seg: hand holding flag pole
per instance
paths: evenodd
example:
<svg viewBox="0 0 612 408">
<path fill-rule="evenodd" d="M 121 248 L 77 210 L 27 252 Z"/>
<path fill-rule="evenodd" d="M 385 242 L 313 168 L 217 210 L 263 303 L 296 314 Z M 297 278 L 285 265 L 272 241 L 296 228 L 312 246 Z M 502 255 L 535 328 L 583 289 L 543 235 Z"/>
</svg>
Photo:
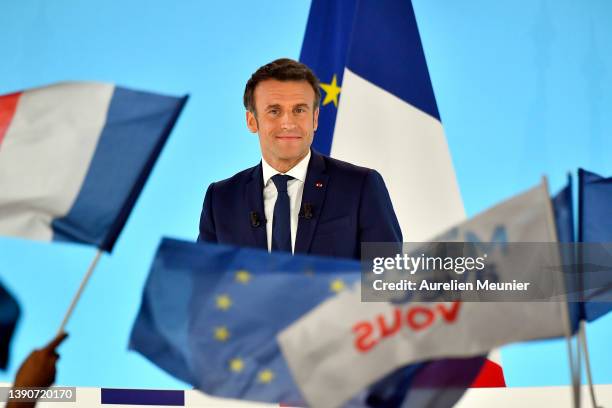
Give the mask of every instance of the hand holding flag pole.
<svg viewBox="0 0 612 408">
<path fill-rule="evenodd" d="M 95 246 L 97 251 L 60 325 L 59 334 L 63 332 L 100 258 L 103 251 L 111 252 L 155 164 L 189 96 L 175 97 L 128 89 L 106 83 L 88 82 L 65 82 L 0 96 L 0 127 L 0 175 L 20 174 L 29 179 L 46 181 L 42 183 L 32 183 L 25 190 L 17 178 L 0 177 L 0 235 L 51 241 L 64 241 Z M 34 205 L 30 204 L 33 196 L 40 200 Z M 57 162 L 62 163 L 62 171 L 58 171 Z"/>
</svg>

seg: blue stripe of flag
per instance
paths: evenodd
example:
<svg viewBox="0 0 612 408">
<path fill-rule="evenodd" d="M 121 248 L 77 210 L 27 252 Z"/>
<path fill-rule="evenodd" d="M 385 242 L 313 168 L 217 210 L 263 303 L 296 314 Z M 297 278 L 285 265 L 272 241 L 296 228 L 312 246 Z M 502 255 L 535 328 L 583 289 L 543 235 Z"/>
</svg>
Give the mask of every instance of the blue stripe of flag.
<svg viewBox="0 0 612 408">
<path fill-rule="evenodd" d="M 53 221 L 54 240 L 84 243 L 93 245 L 110 252 L 132 209 L 138 196 L 144 185 L 188 97 L 177 98 L 116 87 L 111 100 L 107 118 L 82 187 L 72 207 L 66 216 Z"/>
<path fill-rule="evenodd" d="M 405 0 L 360 0 L 358 4 L 347 63 L 347 67 L 357 75 L 382 88 L 413 106 L 439 120 L 440 118 L 414 13 L 411 1 Z"/>
<path fill-rule="evenodd" d="M 334 74 L 337 78 L 338 85 L 342 88 L 344 67 L 348 67 L 354 73 L 437 119 L 440 118 L 412 5 L 409 0 L 313 0 L 311 7 L 300 57 L 300 61 L 311 67 L 322 83 L 330 83 Z M 337 111 L 333 103 L 320 107 L 319 125 L 312 147 L 325 154 L 330 154 Z M 325 90 L 321 95 L 325 98 Z"/>
<path fill-rule="evenodd" d="M 323 83 L 330 83 L 335 74 L 340 87 L 342 83 L 343 75 L 357 1 L 353 0 L 312 0 L 310 12 L 300 57 L 300 61 L 309 66 Z M 324 154 L 330 154 L 337 109 L 332 102 L 320 108 L 318 128 L 313 143 L 314 149 Z M 326 93 L 321 90 L 324 99 Z"/>
</svg>

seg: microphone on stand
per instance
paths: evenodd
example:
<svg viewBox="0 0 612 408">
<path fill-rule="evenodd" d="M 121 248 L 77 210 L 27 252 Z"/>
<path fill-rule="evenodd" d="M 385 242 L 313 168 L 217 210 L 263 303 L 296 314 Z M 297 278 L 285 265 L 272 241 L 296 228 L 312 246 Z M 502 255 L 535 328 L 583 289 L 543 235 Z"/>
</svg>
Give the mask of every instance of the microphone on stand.
<svg viewBox="0 0 612 408">
<path fill-rule="evenodd" d="M 311 203 L 304 203 L 303 206 L 303 211 L 299 216 L 307 220 L 309 220 L 313 218 L 313 207 Z"/>
<path fill-rule="evenodd" d="M 261 224 L 261 218 L 258 212 L 254 211 L 252 211 L 249 213 L 251 225 L 254 228 L 259 227 Z"/>
</svg>

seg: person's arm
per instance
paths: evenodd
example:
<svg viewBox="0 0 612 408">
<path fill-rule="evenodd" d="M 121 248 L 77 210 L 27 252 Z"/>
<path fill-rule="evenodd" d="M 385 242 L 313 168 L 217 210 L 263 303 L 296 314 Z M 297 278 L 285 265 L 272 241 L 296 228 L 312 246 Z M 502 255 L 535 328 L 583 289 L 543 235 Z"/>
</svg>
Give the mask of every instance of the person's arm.
<svg viewBox="0 0 612 408">
<path fill-rule="evenodd" d="M 212 210 L 213 206 L 213 194 L 214 182 L 208 188 L 205 196 L 199 226 L 199 234 L 197 240 L 199 242 L 207 242 L 216 243 L 217 241 L 216 233 Z"/>
<path fill-rule="evenodd" d="M 402 242 L 402 234 L 389 194 L 382 177 L 376 170 L 370 170 L 364 181 L 361 194 L 361 199 L 359 215 L 360 235 L 360 242 Z"/>
<path fill-rule="evenodd" d="M 56 372 L 56 365 L 59 355 L 56 351 L 57 347 L 65 340 L 68 335 L 67 333 L 60 333 L 43 348 L 34 350 L 24 361 L 18 370 L 13 386 L 13 390 L 20 388 L 48 388 L 55 382 Z M 19 402 L 19 400 L 12 400 L 7 403 L 6 408 L 30 408 L 35 406 L 37 402 Z"/>
</svg>

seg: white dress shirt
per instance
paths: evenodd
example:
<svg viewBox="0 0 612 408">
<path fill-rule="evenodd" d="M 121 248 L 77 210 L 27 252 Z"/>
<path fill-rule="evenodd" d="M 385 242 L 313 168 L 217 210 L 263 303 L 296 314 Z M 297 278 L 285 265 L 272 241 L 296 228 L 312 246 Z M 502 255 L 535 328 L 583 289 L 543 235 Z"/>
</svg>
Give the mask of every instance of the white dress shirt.
<svg viewBox="0 0 612 408">
<path fill-rule="evenodd" d="M 290 216 L 291 220 L 290 224 L 292 252 L 294 252 L 298 223 L 298 217 L 301 205 L 304 186 L 308 165 L 311 155 L 310 149 L 308 154 L 297 164 L 291 169 L 285 173 L 280 173 L 271 166 L 262 158 L 263 183 L 264 187 L 263 192 L 264 210 L 266 221 L 266 230 L 268 251 L 271 252 L 273 219 L 274 207 L 278 194 L 275 184 L 271 179 L 275 174 L 285 174 L 294 178 L 287 183 L 287 192 L 289 196 L 290 208 Z"/>
</svg>

